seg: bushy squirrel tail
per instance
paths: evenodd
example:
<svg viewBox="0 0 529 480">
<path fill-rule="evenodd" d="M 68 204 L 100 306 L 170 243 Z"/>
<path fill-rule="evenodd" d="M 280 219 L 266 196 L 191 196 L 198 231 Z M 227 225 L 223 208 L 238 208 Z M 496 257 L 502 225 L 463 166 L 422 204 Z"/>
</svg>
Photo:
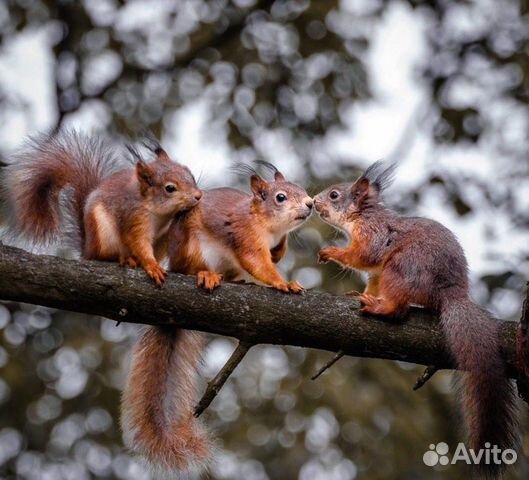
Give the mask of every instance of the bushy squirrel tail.
<svg viewBox="0 0 529 480">
<path fill-rule="evenodd" d="M 2 173 L 2 186 L 10 214 L 9 230 L 13 237 L 21 237 L 35 244 L 44 244 L 57 238 L 61 230 L 63 217 L 67 214 L 69 221 L 74 223 L 83 236 L 83 209 L 86 198 L 104 178 L 118 169 L 118 163 L 112 148 L 99 138 L 64 131 L 50 135 L 43 135 L 30 138 L 22 149 L 12 157 Z"/>
<path fill-rule="evenodd" d="M 123 392 L 121 422 L 125 443 L 128 448 L 144 457 L 157 477 L 182 479 L 191 477 L 205 469 L 208 465 L 211 454 L 211 447 L 207 433 L 199 420 L 192 416 L 196 400 L 196 388 L 197 370 L 203 348 L 202 336 L 198 333 L 162 326 L 148 327 L 136 345 L 133 354 L 131 367 L 126 387 Z"/>
<path fill-rule="evenodd" d="M 517 450 L 518 445 L 518 431 L 515 393 L 501 357 L 498 336 L 498 325 L 485 310 L 475 304 L 467 297 L 445 294 L 441 304 L 440 319 L 453 356 L 461 373 L 461 401 L 469 439 L 469 445 L 476 453 L 481 449 L 492 448 L 496 445 L 500 450 L 511 449 Z M 481 476 L 490 479 L 499 478 L 504 465 L 481 461 L 477 468 Z"/>
</svg>

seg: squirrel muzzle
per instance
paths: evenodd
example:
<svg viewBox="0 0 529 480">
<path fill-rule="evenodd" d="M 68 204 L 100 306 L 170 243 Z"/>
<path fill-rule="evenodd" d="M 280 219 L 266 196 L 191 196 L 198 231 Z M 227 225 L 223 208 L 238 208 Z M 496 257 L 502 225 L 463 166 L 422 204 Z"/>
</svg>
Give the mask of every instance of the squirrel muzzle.
<svg viewBox="0 0 529 480">
<path fill-rule="evenodd" d="M 308 197 L 303 201 L 304 205 L 304 206 L 300 207 L 298 215 L 295 218 L 295 220 L 303 222 L 304 221 L 311 215 L 314 203 L 312 199 L 313 198 Z"/>
</svg>

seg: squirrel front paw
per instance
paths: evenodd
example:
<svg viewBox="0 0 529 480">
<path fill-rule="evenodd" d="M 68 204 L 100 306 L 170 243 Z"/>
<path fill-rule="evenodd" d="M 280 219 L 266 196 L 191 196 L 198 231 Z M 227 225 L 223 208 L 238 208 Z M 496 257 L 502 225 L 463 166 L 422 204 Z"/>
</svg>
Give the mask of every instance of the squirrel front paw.
<svg viewBox="0 0 529 480">
<path fill-rule="evenodd" d="M 161 288 L 163 285 L 167 276 L 166 270 L 157 263 L 155 262 L 144 265 L 144 269 L 149 277 L 154 281 L 157 287 Z"/>
<path fill-rule="evenodd" d="M 299 282 L 295 281 L 291 281 L 287 282 L 283 282 L 273 285 L 274 288 L 278 290 L 282 291 L 286 293 L 302 293 L 304 290 L 304 288 Z"/>
<path fill-rule="evenodd" d="M 338 248 L 336 247 L 326 247 L 322 249 L 321 249 L 318 254 L 318 262 L 321 263 L 326 263 L 330 261 L 335 259 Z"/>
<path fill-rule="evenodd" d="M 289 292 L 296 293 L 302 293 L 304 290 L 304 288 L 299 282 L 295 281 L 289 281 L 288 284 L 288 288 Z"/>
<path fill-rule="evenodd" d="M 121 266 L 133 268 L 134 269 L 140 265 L 139 261 L 136 257 L 130 256 L 121 255 L 119 259 L 119 262 Z"/>
<path fill-rule="evenodd" d="M 197 283 L 199 287 L 203 288 L 209 292 L 213 291 L 217 287 L 221 284 L 222 274 L 216 272 L 206 271 L 200 271 L 197 275 Z"/>
</svg>

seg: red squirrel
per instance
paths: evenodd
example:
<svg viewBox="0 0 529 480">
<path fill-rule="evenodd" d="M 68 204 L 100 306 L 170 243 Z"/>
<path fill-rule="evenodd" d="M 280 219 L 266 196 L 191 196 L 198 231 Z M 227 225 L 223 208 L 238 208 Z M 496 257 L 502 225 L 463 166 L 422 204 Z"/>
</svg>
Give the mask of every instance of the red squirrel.
<svg viewBox="0 0 529 480">
<path fill-rule="evenodd" d="M 324 262 L 332 261 L 349 268 L 369 272 L 369 280 L 364 293 L 353 292 L 364 307 L 360 310 L 365 314 L 387 317 L 403 317 L 413 303 L 437 312 L 451 352 L 459 369 L 464 371 L 462 381 L 462 404 L 471 447 L 476 451 L 486 447 L 486 441 L 502 449 L 517 448 L 517 436 L 514 392 L 501 357 L 498 341 L 498 325 L 485 311 L 470 299 L 467 261 L 462 248 L 452 232 L 437 222 L 426 218 L 401 216 L 383 205 L 380 193 L 391 183 L 396 165 L 388 165 L 376 161 L 356 182 L 333 185 L 314 197 L 315 208 L 321 219 L 344 232 L 348 236 L 349 245 L 343 248 L 333 246 L 324 248 L 319 252 L 319 261 Z M 492 463 L 488 466 L 483 463 L 479 468 L 486 477 L 493 478 L 500 474 L 501 466 Z"/>
<path fill-rule="evenodd" d="M 219 188 L 206 191 L 198 209 L 178 217 L 171 227 L 169 246 L 170 271 L 197 275 L 199 286 L 211 291 L 220 284 L 222 278 L 231 281 L 248 281 L 270 286 L 285 292 L 300 293 L 302 289 L 298 282 L 284 280 L 275 265 L 287 252 L 287 234 L 301 225 L 311 214 L 313 201 L 302 187 L 286 181 L 280 171 L 274 170 L 274 182 L 268 183 L 255 173 L 250 178 L 252 195 L 230 188 Z"/>
<path fill-rule="evenodd" d="M 4 184 L 11 213 L 10 230 L 35 244 L 43 244 L 60 238 L 69 221 L 79 236 L 79 247 L 85 259 L 116 261 L 131 267 L 142 266 L 148 275 L 161 287 L 167 274 L 159 262 L 166 255 L 168 230 L 174 215 L 197 205 L 202 194 L 188 168 L 173 161 L 152 136 L 145 140 L 145 144 L 155 155 L 154 161 L 147 163 L 134 148 L 129 148 L 136 161 L 135 167 L 119 159 L 114 149 L 99 138 L 80 135 L 74 132 L 61 132 L 56 134 L 32 139 L 26 147 L 16 155 L 4 170 Z"/>
<path fill-rule="evenodd" d="M 297 282 L 284 280 L 275 265 L 284 255 L 287 249 L 287 234 L 305 222 L 312 210 L 312 200 L 302 188 L 285 180 L 281 172 L 275 171 L 274 182 L 267 182 L 255 173 L 251 177 L 252 195 L 230 188 L 220 188 L 204 191 L 203 198 L 197 207 L 177 217 L 170 228 L 169 239 L 170 271 L 197 275 L 198 286 L 210 291 L 219 286 L 222 276 L 227 280 L 250 280 L 287 292 L 300 293 L 303 287 Z M 130 373 L 122 402 L 122 426 L 127 446 L 147 458 L 151 464 L 162 466 L 164 471 L 173 473 L 176 479 L 190 470 L 196 471 L 207 466 L 211 453 L 211 447 L 207 434 L 193 414 L 196 397 L 195 386 L 196 372 L 203 346 L 202 334 L 166 327 L 149 327 L 135 347 Z"/>
</svg>

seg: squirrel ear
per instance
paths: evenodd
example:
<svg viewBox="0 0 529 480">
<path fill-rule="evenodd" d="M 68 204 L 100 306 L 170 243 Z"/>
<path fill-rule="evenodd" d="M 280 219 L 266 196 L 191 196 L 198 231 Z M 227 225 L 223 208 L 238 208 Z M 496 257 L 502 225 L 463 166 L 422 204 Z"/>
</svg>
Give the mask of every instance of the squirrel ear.
<svg viewBox="0 0 529 480">
<path fill-rule="evenodd" d="M 285 181 L 285 178 L 281 172 L 277 171 L 276 171 L 274 175 L 274 179 L 275 181 L 279 181 L 281 182 Z"/>
<path fill-rule="evenodd" d="M 146 131 L 142 143 L 145 147 L 153 152 L 159 160 L 171 161 L 169 156 L 165 150 L 161 146 L 158 140 L 151 131 Z"/>
<path fill-rule="evenodd" d="M 369 196 L 371 191 L 371 185 L 369 179 L 364 177 L 355 182 L 351 188 L 351 194 L 353 197 L 355 203 L 359 206 L 364 203 Z"/>
<path fill-rule="evenodd" d="M 352 188 L 353 193 L 354 192 L 359 192 L 360 194 L 367 193 L 369 189 L 370 185 L 370 180 L 366 178 L 362 178 L 356 182 L 355 183 Z"/>
<path fill-rule="evenodd" d="M 154 152 L 158 159 L 161 160 L 170 162 L 171 160 L 169 156 L 165 150 L 163 148 L 159 147 Z"/>
<path fill-rule="evenodd" d="M 267 195 L 268 185 L 266 181 L 262 179 L 259 175 L 252 175 L 250 179 L 251 189 L 254 195 L 259 197 L 264 200 Z"/>
<path fill-rule="evenodd" d="M 143 161 L 141 160 L 136 163 L 136 171 L 138 179 L 143 185 L 149 186 L 153 186 L 153 171 L 151 167 Z"/>
</svg>

